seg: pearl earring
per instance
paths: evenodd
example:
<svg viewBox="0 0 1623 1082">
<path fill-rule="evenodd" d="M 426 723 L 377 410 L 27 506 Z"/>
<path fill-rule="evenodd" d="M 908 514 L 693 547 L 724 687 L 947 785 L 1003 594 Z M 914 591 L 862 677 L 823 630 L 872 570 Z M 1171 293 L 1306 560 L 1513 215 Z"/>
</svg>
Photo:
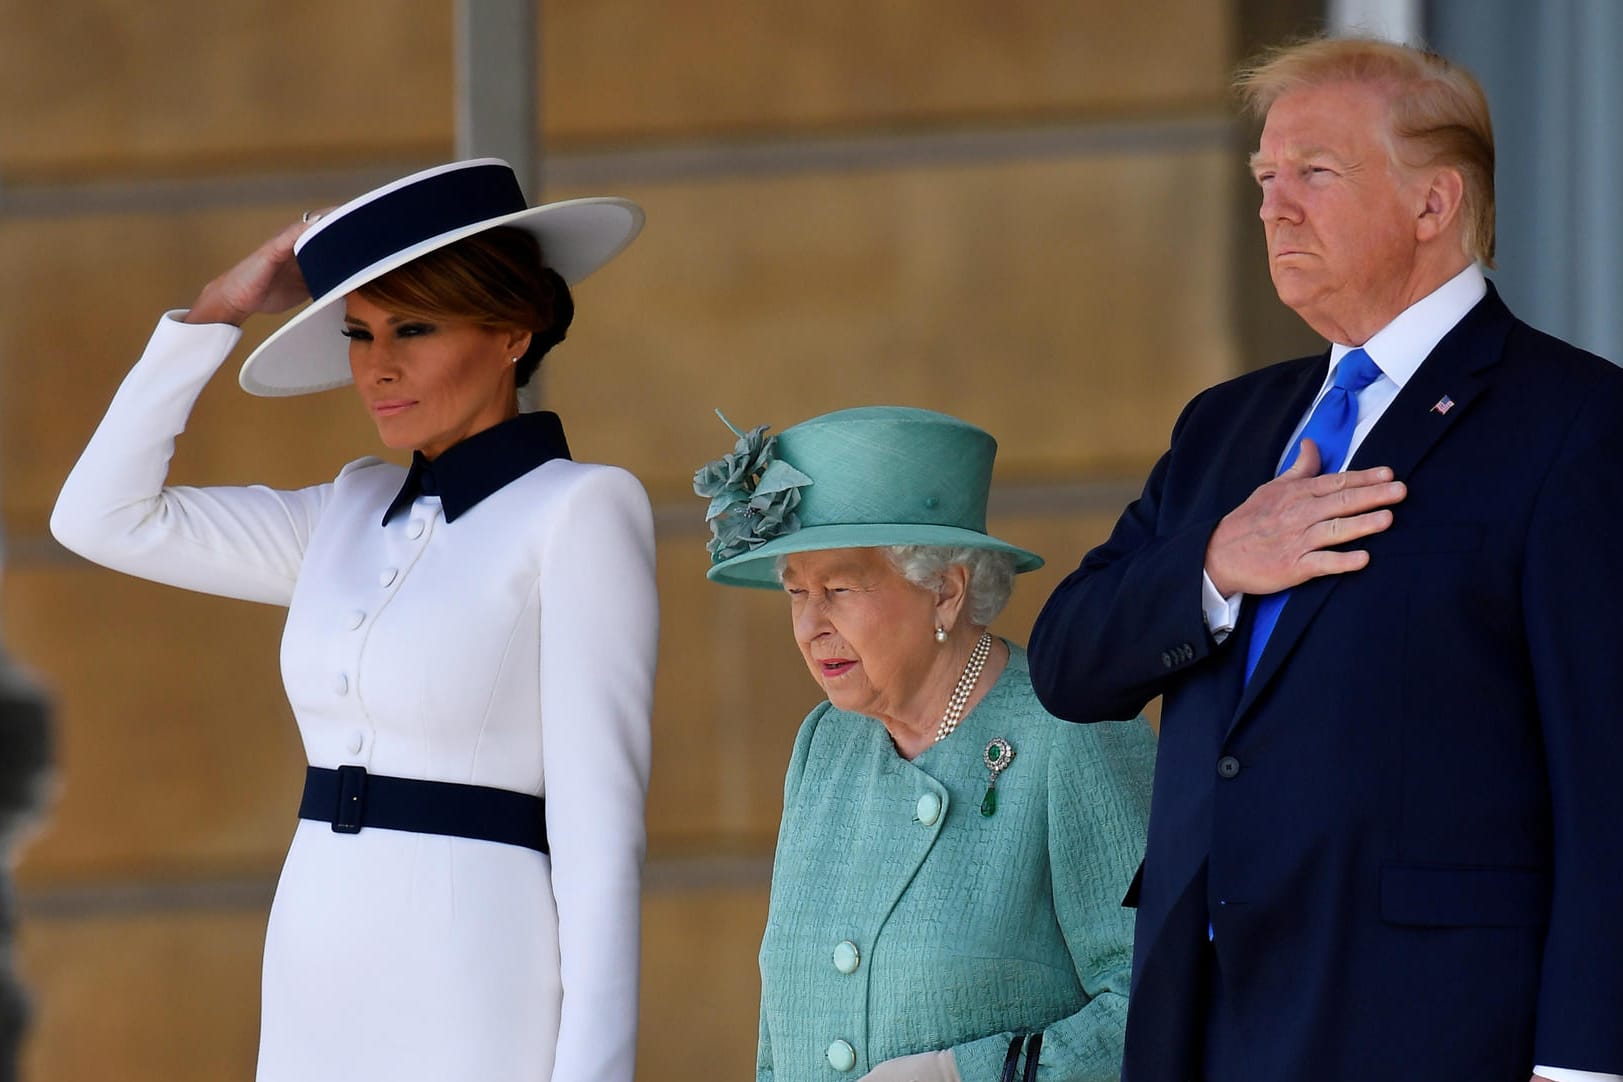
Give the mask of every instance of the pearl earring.
<svg viewBox="0 0 1623 1082">
<path fill-rule="evenodd" d="M 934 639 L 936 643 L 943 644 L 947 642 L 948 636 L 947 630 L 942 625 L 937 625 L 934 630 Z"/>
<path fill-rule="evenodd" d="M 510 364 L 516 364 L 520 358 L 515 356 L 515 357 L 510 358 Z"/>
</svg>

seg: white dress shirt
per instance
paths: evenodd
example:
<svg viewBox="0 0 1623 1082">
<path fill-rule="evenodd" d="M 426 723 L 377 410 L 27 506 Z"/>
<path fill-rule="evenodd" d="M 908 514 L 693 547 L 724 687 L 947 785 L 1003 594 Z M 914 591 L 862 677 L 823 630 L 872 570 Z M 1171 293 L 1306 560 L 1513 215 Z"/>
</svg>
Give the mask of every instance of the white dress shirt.
<svg viewBox="0 0 1623 1082">
<path fill-rule="evenodd" d="M 1362 345 L 1383 375 L 1357 396 L 1358 417 L 1342 467 L 1344 471 L 1364 439 L 1433 349 L 1486 294 L 1486 278 L 1475 262 L 1427 296 L 1416 302 Z M 1203 607 L 1207 625 L 1217 642 L 1223 641 L 1237 624 L 1244 593 L 1222 596 L 1203 570 Z M 1354 346 L 1332 342 L 1329 365 L 1322 386 L 1280 453 L 1279 463 L 1282 467 L 1291 448 L 1299 441 L 1312 413 L 1331 386 L 1337 365 Z M 1556 1082 L 1623 1082 L 1623 1076 L 1539 1065 L 1534 1072 Z"/>
</svg>

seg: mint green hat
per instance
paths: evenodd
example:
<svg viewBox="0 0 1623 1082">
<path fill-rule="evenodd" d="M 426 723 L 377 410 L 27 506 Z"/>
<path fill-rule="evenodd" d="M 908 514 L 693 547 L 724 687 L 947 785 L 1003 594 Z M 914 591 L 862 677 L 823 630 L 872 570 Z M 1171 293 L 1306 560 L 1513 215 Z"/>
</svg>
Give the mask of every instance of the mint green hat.
<svg viewBox="0 0 1623 1082">
<path fill-rule="evenodd" d="M 776 558 L 791 553 L 841 548 L 910 545 L 984 548 L 1012 554 L 1017 574 L 1043 566 L 1038 555 L 986 534 L 986 508 L 997 442 L 984 430 L 946 414 L 909 407 L 878 406 L 847 409 L 815 417 L 768 438 L 764 424 L 740 435 L 734 452 L 701 468 L 695 475 L 695 492 L 711 500 L 706 517 L 712 528 L 710 579 L 727 585 L 778 589 Z"/>
</svg>

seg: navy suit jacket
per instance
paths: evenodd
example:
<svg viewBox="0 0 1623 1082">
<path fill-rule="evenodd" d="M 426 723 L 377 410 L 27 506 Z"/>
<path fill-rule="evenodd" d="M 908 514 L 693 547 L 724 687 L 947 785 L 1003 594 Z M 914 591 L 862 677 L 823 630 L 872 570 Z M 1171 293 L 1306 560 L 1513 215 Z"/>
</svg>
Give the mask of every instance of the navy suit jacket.
<svg viewBox="0 0 1623 1082">
<path fill-rule="evenodd" d="M 1389 465 L 1410 488 L 1388 531 L 1359 543 L 1371 558 L 1363 571 L 1313 580 L 1294 589 L 1249 684 L 1242 679 L 1251 604 L 1234 634 L 1218 645 L 1204 627 L 1200 588 L 1205 546 L 1218 521 L 1267 479 L 1324 378 L 1326 355 L 1282 363 L 1206 390 L 1188 405 L 1142 494 L 1044 606 L 1028 647 L 1033 684 L 1050 712 L 1078 723 L 1132 716 L 1156 695 L 1164 696 L 1148 848 L 1134 891 L 1138 915 L 1124 1082 L 1184 1082 L 1201 1077 L 1207 960 L 1215 950 L 1224 1006 L 1221 1054 L 1206 1057 L 1210 1082 L 1371 1082 L 1375 1080 L 1525 1082 L 1535 1063 L 1623 1074 L 1623 625 L 1623 370 L 1518 322 L 1491 290 L 1438 345 L 1363 442 L 1349 468 Z"/>
</svg>

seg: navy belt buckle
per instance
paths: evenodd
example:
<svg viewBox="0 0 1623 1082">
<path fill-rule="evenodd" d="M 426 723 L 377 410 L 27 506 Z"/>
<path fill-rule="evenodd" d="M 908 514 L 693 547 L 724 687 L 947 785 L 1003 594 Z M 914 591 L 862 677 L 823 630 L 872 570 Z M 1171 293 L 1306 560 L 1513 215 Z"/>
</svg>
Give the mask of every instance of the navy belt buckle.
<svg viewBox="0 0 1623 1082">
<path fill-rule="evenodd" d="M 332 821 L 332 830 L 337 833 L 356 834 L 362 829 L 365 813 L 367 782 L 367 770 L 358 764 L 337 767 L 337 798 Z"/>
</svg>

